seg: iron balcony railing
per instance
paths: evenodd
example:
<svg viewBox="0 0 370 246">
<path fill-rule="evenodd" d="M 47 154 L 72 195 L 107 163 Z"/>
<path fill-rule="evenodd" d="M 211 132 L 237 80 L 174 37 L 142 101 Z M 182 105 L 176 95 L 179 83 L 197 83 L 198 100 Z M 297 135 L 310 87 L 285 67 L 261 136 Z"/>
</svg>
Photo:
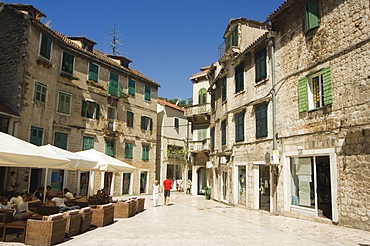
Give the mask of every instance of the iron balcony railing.
<svg viewBox="0 0 370 246">
<path fill-rule="evenodd" d="M 201 104 L 189 106 L 185 108 L 185 111 L 184 116 L 187 117 L 200 114 L 210 113 L 211 111 L 211 107 L 210 103 L 204 103 L 206 104 Z"/>
</svg>

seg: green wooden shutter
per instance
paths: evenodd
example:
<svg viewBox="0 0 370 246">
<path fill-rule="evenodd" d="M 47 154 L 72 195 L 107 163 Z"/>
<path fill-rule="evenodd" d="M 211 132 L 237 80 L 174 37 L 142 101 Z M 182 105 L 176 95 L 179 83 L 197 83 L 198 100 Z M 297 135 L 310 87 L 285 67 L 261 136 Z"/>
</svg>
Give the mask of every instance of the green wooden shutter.
<svg viewBox="0 0 370 246">
<path fill-rule="evenodd" d="M 152 100 L 151 99 L 151 87 L 147 86 L 145 86 L 144 99 L 148 101 Z"/>
<path fill-rule="evenodd" d="M 55 132 L 54 145 L 54 146 L 67 150 L 68 134 L 64 133 Z"/>
<path fill-rule="evenodd" d="M 237 115 L 236 114 L 235 121 L 236 127 L 235 125 L 236 131 L 236 141 L 244 141 L 244 113 L 241 113 Z"/>
<path fill-rule="evenodd" d="M 94 147 L 94 138 L 88 137 L 83 137 L 83 150 L 87 150 L 95 148 Z"/>
<path fill-rule="evenodd" d="M 81 115 L 83 117 L 87 117 L 87 101 L 83 100 L 82 102 L 82 106 Z"/>
<path fill-rule="evenodd" d="M 59 99 L 58 108 L 58 112 L 69 114 L 70 112 L 70 95 L 65 94 L 63 93 L 59 93 Z"/>
<path fill-rule="evenodd" d="M 132 155 L 133 147 L 131 143 L 125 143 L 125 158 L 130 159 L 132 159 L 133 156 Z"/>
<path fill-rule="evenodd" d="M 135 80 L 129 79 L 128 84 L 128 94 L 133 95 L 135 95 Z"/>
<path fill-rule="evenodd" d="M 305 30 L 306 32 L 314 28 L 319 27 L 320 23 L 320 19 L 319 15 L 318 6 L 317 0 L 312 0 L 306 4 L 305 9 Z"/>
<path fill-rule="evenodd" d="M 255 81 L 257 82 L 264 78 L 266 78 L 267 74 L 266 63 L 266 50 L 265 48 L 255 54 Z"/>
<path fill-rule="evenodd" d="M 178 118 L 174 118 L 174 126 L 175 128 L 179 128 L 179 119 Z"/>
<path fill-rule="evenodd" d="M 152 131 L 153 129 L 153 121 L 150 117 L 149 119 L 149 130 Z"/>
<path fill-rule="evenodd" d="M 89 63 L 89 69 L 88 80 L 92 80 L 93 81 L 98 82 L 98 66 L 92 63 Z"/>
<path fill-rule="evenodd" d="M 118 75 L 114 73 L 110 73 L 110 78 L 108 90 L 108 93 L 114 96 L 118 96 Z"/>
<path fill-rule="evenodd" d="M 100 110 L 100 105 L 97 103 L 95 103 L 96 108 L 95 115 L 95 119 L 99 120 Z"/>
<path fill-rule="evenodd" d="M 48 59 L 50 59 L 51 53 L 51 51 L 52 39 L 47 36 L 48 35 L 42 34 L 41 41 L 40 51 L 40 55 Z"/>
<path fill-rule="evenodd" d="M 110 140 L 106 140 L 105 150 L 105 154 L 109 155 L 110 156 L 114 157 L 114 141 Z"/>
<path fill-rule="evenodd" d="M 34 144 L 38 146 L 40 146 L 42 145 L 43 133 L 43 128 L 35 127 L 31 127 L 30 139 L 30 143 Z"/>
<path fill-rule="evenodd" d="M 308 110 L 308 78 L 306 77 L 302 77 L 304 78 L 299 79 L 298 84 L 298 94 L 299 108 L 299 112 L 309 111 Z"/>
<path fill-rule="evenodd" d="M 65 52 L 63 52 L 62 70 L 62 71 L 72 74 L 73 74 L 73 70 L 74 56 L 69 54 Z"/>
<path fill-rule="evenodd" d="M 143 145 L 142 148 L 142 160 L 149 160 L 149 146 L 145 145 Z"/>
<path fill-rule="evenodd" d="M 322 70 L 323 89 L 324 97 L 324 105 L 332 104 L 333 103 L 332 88 L 332 76 L 331 67 L 327 67 Z"/>
<path fill-rule="evenodd" d="M 241 64 L 235 68 L 235 91 L 236 93 L 244 89 L 244 65 L 243 63 Z"/>
<path fill-rule="evenodd" d="M 222 120 L 221 127 L 221 141 L 222 145 L 225 145 L 226 143 L 226 136 L 227 138 L 226 131 L 226 120 L 224 120 L 223 122 Z"/>
<path fill-rule="evenodd" d="M 141 129 L 144 130 L 145 130 L 145 119 L 146 117 L 145 116 L 141 116 Z"/>
<path fill-rule="evenodd" d="M 227 87 L 226 80 L 226 76 L 222 78 L 222 101 L 225 101 L 227 96 L 227 89 L 226 85 Z"/>
<path fill-rule="evenodd" d="M 267 105 L 264 105 L 259 107 L 255 109 L 256 118 L 256 138 L 265 137 L 267 136 Z"/>
</svg>

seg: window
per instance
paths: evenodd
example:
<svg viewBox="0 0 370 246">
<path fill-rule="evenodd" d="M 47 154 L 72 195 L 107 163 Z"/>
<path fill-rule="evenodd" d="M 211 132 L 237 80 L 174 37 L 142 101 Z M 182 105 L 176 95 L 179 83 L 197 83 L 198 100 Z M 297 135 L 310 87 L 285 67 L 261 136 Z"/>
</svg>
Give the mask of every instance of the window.
<svg viewBox="0 0 370 246">
<path fill-rule="evenodd" d="M 58 95 L 58 112 L 68 114 L 70 113 L 71 97 L 71 96 L 72 95 L 61 92 L 59 92 Z"/>
<path fill-rule="evenodd" d="M 99 119 L 99 115 L 100 107 L 97 103 L 92 101 L 88 101 L 84 100 L 83 102 L 82 100 L 82 109 L 81 116 L 88 118 L 97 119 Z"/>
<path fill-rule="evenodd" d="M 67 72 L 65 73 L 73 74 L 74 57 L 74 56 L 69 54 L 65 52 L 63 52 L 62 69 L 62 71 Z"/>
<path fill-rule="evenodd" d="M 38 146 L 40 146 L 42 145 L 43 135 L 43 128 L 35 127 L 31 127 L 30 139 L 30 143 L 34 144 Z"/>
<path fill-rule="evenodd" d="M 88 80 L 92 80 L 93 81 L 98 82 L 98 76 L 99 66 L 95 64 L 91 63 L 89 63 L 89 69 L 88 76 Z"/>
<path fill-rule="evenodd" d="M 237 93 L 243 90 L 244 88 L 244 65 L 243 63 L 239 65 L 235 68 L 235 93 Z"/>
<path fill-rule="evenodd" d="M 225 39 L 225 51 L 226 51 L 233 46 L 238 46 L 238 27 L 236 26 L 231 32 L 229 36 Z"/>
<path fill-rule="evenodd" d="M 40 55 L 47 59 L 50 59 L 51 53 L 52 39 L 46 35 L 44 34 L 41 35 L 40 51 Z"/>
<path fill-rule="evenodd" d="M 210 142 L 211 146 L 210 146 L 212 150 L 215 148 L 215 128 L 213 128 L 215 127 L 211 128 L 210 133 Z"/>
<path fill-rule="evenodd" d="M 111 72 L 110 74 L 110 78 L 109 83 L 108 92 L 109 94 L 114 96 L 118 96 L 119 92 L 118 94 L 118 75 L 114 73 Z"/>
<path fill-rule="evenodd" d="M 68 138 L 68 134 L 65 133 L 55 132 L 54 142 L 54 146 L 67 150 L 67 144 Z"/>
<path fill-rule="evenodd" d="M 149 101 L 151 100 L 151 88 L 150 86 L 146 86 L 145 84 L 144 99 L 144 100 Z"/>
<path fill-rule="evenodd" d="M 305 32 L 307 32 L 311 30 L 320 26 L 320 17 L 318 9 L 318 0 L 310 0 L 305 6 Z"/>
<path fill-rule="evenodd" d="M 92 137 L 83 137 L 83 143 L 82 150 L 86 150 L 93 149 L 94 147 L 94 138 Z"/>
<path fill-rule="evenodd" d="M 263 48 L 263 49 L 256 53 L 255 56 L 255 81 L 257 82 L 267 77 L 266 60 L 266 48 Z"/>
<path fill-rule="evenodd" d="M 110 156 L 114 157 L 114 141 L 112 140 L 106 140 L 105 145 L 105 154 Z"/>
<path fill-rule="evenodd" d="M 226 125 L 226 120 L 223 120 L 221 123 L 221 143 L 222 145 L 226 145 L 226 127 L 227 123 Z"/>
<path fill-rule="evenodd" d="M 126 122 L 127 127 L 133 127 L 134 125 L 134 113 L 130 111 L 127 111 Z"/>
<path fill-rule="evenodd" d="M 147 160 L 145 161 L 149 160 L 149 146 L 147 145 L 142 145 L 142 160 Z"/>
<path fill-rule="evenodd" d="M 175 128 L 179 128 L 179 119 L 178 118 L 174 118 L 174 126 Z"/>
<path fill-rule="evenodd" d="M 207 127 L 201 127 L 197 129 L 198 137 L 198 141 L 201 141 L 207 138 Z"/>
<path fill-rule="evenodd" d="M 263 105 L 255 108 L 256 127 L 256 138 L 267 137 L 268 132 L 267 127 L 267 105 Z"/>
<path fill-rule="evenodd" d="M 150 130 L 151 132 L 152 128 L 152 119 L 150 117 L 146 116 L 141 116 L 141 129 L 144 130 Z"/>
<path fill-rule="evenodd" d="M 136 84 L 135 80 L 129 79 L 128 82 L 128 93 L 129 95 L 133 95 L 134 97 L 135 93 L 135 84 Z"/>
<path fill-rule="evenodd" d="M 108 105 L 107 114 L 107 118 L 110 119 L 114 119 L 118 118 L 116 116 L 116 108 L 109 106 Z"/>
<path fill-rule="evenodd" d="M 333 102 L 332 93 L 332 84 L 331 67 L 327 67 L 319 71 L 306 77 L 299 79 L 298 84 L 299 106 L 299 111 L 302 112 L 322 107 L 330 104 Z"/>
<path fill-rule="evenodd" d="M 215 110 L 216 108 L 216 90 L 213 90 L 209 93 L 211 94 L 211 106 L 212 110 Z"/>
<path fill-rule="evenodd" d="M 9 122 L 9 118 L 1 117 L 0 118 L 0 132 L 8 133 Z"/>
<path fill-rule="evenodd" d="M 236 132 L 235 138 L 236 136 L 236 142 L 244 141 L 244 113 L 240 113 L 235 116 L 235 134 Z"/>
<path fill-rule="evenodd" d="M 36 82 L 35 85 L 35 91 L 34 100 L 41 103 L 46 103 L 46 99 L 47 85 L 43 84 L 40 82 Z"/>
<path fill-rule="evenodd" d="M 221 87 L 222 101 L 225 101 L 227 97 L 227 84 L 226 77 L 227 76 L 223 77 L 221 83 Z"/>
<path fill-rule="evenodd" d="M 207 90 L 204 88 L 203 88 L 199 90 L 198 95 L 198 104 L 203 104 L 207 103 Z"/>
<path fill-rule="evenodd" d="M 133 144 L 131 143 L 125 143 L 125 153 L 124 157 L 127 159 L 132 159 L 133 157 Z"/>
</svg>

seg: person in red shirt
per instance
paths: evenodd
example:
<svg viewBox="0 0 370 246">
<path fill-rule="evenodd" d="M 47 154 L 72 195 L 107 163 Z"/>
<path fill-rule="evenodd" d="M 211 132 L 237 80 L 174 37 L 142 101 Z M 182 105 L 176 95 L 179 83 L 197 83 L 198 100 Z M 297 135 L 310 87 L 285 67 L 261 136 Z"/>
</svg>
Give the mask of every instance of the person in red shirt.
<svg viewBox="0 0 370 246">
<path fill-rule="evenodd" d="M 167 175 L 166 180 L 163 181 L 164 191 L 164 206 L 168 206 L 169 205 L 170 195 L 170 190 L 172 185 L 172 181 L 170 180 L 168 176 Z"/>
</svg>

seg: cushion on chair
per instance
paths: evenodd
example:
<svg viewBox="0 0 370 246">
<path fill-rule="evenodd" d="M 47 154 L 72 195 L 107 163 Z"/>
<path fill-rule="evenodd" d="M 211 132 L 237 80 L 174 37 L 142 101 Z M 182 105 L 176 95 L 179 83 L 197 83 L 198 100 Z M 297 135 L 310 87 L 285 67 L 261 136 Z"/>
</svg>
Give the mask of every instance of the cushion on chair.
<svg viewBox="0 0 370 246">
<path fill-rule="evenodd" d="M 59 219 L 63 218 L 63 214 L 61 213 L 57 213 L 59 214 L 55 214 L 47 216 L 43 216 L 43 220 L 50 221 L 58 220 Z"/>
<path fill-rule="evenodd" d="M 91 209 L 90 207 L 85 207 L 79 210 L 80 213 L 84 213 L 92 210 Z"/>
</svg>

